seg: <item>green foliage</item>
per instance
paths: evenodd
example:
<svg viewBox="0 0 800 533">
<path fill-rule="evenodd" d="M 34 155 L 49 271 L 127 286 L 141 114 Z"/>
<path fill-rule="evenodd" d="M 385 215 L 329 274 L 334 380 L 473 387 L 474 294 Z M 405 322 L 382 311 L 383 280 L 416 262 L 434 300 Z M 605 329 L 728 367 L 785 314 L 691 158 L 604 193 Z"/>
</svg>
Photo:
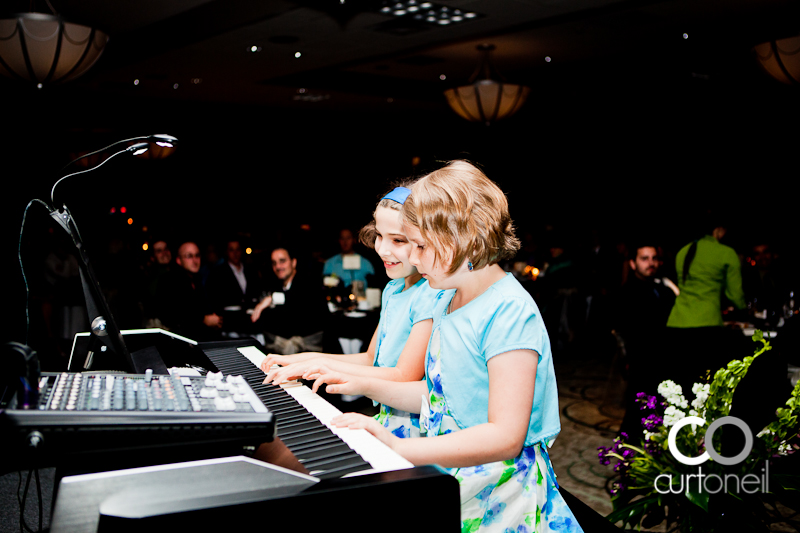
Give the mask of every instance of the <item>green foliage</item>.
<svg viewBox="0 0 800 533">
<path fill-rule="evenodd" d="M 754 360 L 772 348 L 762 333 L 758 330 L 752 339 L 759 345 L 754 355 L 732 361 L 715 372 L 708 385 L 695 384 L 693 391 L 697 396 L 690 406 L 679 387 L 670 381 L 663 381 L 658 390 L 664 401 L 642 394 L 639 400 L 653 412 L 646 419 L 643 447 L 634 446 L 618 437 L 610 448 L 601 447 L 598 455 L 603 465 L 617 459 L 615 470 L 621 475 L 611 487 L 613 510 L 607 519 L 638 529 L 652 521 L 659 522 L 665 517 L 683 531 L 721 531 L 734 525 L 756 530 L 763 529 L 763 494 L 738 494 L 732 490 L 710 493 L 696 480 L 699 467 L 686 465 L 678 461 L 669 450 L 668 440 L 671 427 L 684 416 L 698 416 L 706 420 L 705 426 L 686 426 L 676 434 L 676 446 L 686 457 L 697 457 L 706 450 L 705 436 L 707 428 L 714 420 L 729 415 L 737 386 L 746 375 Z M 800 449 L 797 444 L 800 427 L 800 384 L 797 384 L 785 406 L 777 410 L 775 419 L 765 428 L 757 433 L 751 454 L 739 465 L 724 466 L 710 459 L 701 465 L 703 474 L 709 476 L 760 474 L 765 463 Z M 769 488 L 773 492 L 798 491 L 800 486 L 799 476 L 770 472 Z M 736 522 L 723 525 L 720 518 L 723 514 L 737 517 Z M 719 449 L 720 430 L 715 435 L 714 449 Z"/>
</svg>

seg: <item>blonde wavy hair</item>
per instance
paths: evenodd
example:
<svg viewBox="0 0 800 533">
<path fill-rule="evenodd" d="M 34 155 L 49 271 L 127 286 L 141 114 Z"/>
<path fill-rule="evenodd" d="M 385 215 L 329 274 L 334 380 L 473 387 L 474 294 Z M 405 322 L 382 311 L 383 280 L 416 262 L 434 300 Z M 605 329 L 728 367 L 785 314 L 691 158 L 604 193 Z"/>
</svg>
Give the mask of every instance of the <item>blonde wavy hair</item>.
<svg viewBox="0 0 800 533">
<path fill-rule="evenodd" d="M 507 199 L 503 191 L 472 163 L 462 160 L 456 160 L 422 178 L 413 185 L 411 194 L 405 202 L 402 211 L 404 222 L 418 229 L 426 242 L 433 245 L 435 262 L 445 259 L 451 261 L 447 274 L 454 274 L 465 260 L 470 260 L 475 270 L 514 257 L 520 247 L 509 213 Z"/>
</svg>

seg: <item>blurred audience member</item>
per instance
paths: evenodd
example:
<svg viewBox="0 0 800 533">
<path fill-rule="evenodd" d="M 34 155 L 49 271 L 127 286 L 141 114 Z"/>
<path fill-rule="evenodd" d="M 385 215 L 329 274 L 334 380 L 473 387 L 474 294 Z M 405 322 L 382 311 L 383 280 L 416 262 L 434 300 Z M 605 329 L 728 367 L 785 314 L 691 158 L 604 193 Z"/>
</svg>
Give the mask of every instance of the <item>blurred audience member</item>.
<svg viewBox="0 0 800 533">
<path fill-rule="evenodd" d="M 326 316 L 328 312 L 322 280 L 314 276 L 309 276 L 298 270 L 297 258 L 285 247 L 278 247 L 271 252 L 271 263 L 275 278 L 267 287 L 271 292 L 255 308 L 250 320 L 259 323 L 260 327 L 265 333 L 267 351 L 279 354 L 289 354 L 307 351 L 321 351 L 323 344 L 323 333 Z"/>
<path fill-rule="evenodd" d="M 143 318 L 143 326 L 147 328 L 159 328 L 163 326 L 158 318 L 158 313 L 157 294 L 159 281 L 165 277 L 171 268 L 172 260 L 172 254 L 167 242 L 162 239 L 154 241 L 151 250 L 151 254 L 146 263 L 143 270 L 141 295 L 141 302 Z"/>
<path fill-rule="evenodd" d="M 201 264 L 200 248 L 193 242 L 189 241 L 183 243 L 178 249 L 175 267 L 158 283 L 158 317 L 164 326 L 174 332 L 198 341 L 218 339 L 223 319 L 212 311 L 199 275 Z"/>
<path fill-rule="evenodd" d="M 167 242 L 163 240 L 159 240 L 155 242 L 154 241 L 152 253 L 153 263 L 162 266 L 168 266 L 172 261 L 172 254 Z"/>
<path fill-rule="evenodd" d="M 659 370 L 664 361 L 662 350 L 667 320 L 676 297 L 672 289 L 663 282 L 659 275 L 660 260 L 657 246 L 651 243 L 642 243 L 630 248 L 629 271 L 628 278 L 616 295 L 615 301 L 614 326 L 616 332 L 624 341 L 628 382 L 625 397 L 625 415 L 620 430 L 636 440 L 641 436 L 640 409 L 635 400 L 639 391 L 656 396 L 658 384 L 664 379 Z"/>
<path fill-rule="evenodd" d="M 323 269 L 323 276 L 329 276 L 334 275 L 339 278 L 345 287 L 351 287 L 354 281 L 358 281 L 362 282 L 362 289 L 368 288 L 368 276 L 374 276 L 375 272 L 373 266 L 369 260 L 354 251 L 355 239 L 353 233 L 350 229 L 342 229 L 339 236 L 339 244 L 341 252 L 325 261 Z"/>
<path fill-rule="evenodd" d="M 224 323 L 222 329 L 223 335 L 234 337 L 248 335 L 254 331 L 252 322 L 247 315 L 247 310 L 253 310 L 264 296 L 260 274 L 256 269 L 242 261 L 242 245 L 238 239 L 232 239 L 227 242 L 225 252 L 225 261 L 221 264 L 212 269 L 206 284 L 206 289 L 212 309 L 216 313 L 224 317 Z"/>
</svg>

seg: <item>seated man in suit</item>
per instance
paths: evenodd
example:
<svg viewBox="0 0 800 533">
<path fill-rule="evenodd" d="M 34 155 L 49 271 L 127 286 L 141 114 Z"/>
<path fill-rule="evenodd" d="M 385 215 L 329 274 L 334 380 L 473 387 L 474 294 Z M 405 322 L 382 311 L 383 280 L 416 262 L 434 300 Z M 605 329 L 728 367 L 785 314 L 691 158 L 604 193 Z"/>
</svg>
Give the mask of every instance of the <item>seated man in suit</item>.
<svg viewBox="0 0 800 533">
<path fill-rule="evenodd" d="M 616 295 L 615 328 L 624 341 L 628 371 L 628 382 L 625 397 L 626 413 L 619 431 L 627 433 L 636 443 L 641 436 L 641 412 L 636 400 L 639 391 L 656 396 L 658 385 L 662 380 L 671 378 L 659 371 L 664 361 L 662 348 L 666 331 L 666 322 L 676 298 L 672 283 L 658 274 L 660 259 L 657 244 L 645 242 L 632 246 L 629 263 L 631 273 Z"/>
<path fill-rule="evenodd" d="M 203 341 L 216 339 L 222 326 L 222 318 L 211 309 L 199 275 L 201 260 L 199 247 L 193 242 L 188 241 L 179 246 L 176 261 L 177 268 L 173 268 L 158 282 L 158 316 L 165 328 L 194 340 Z"/>
<path fill-rule="evenodd" d="M 272 353 L 289 354 L 307 351 L 322 351 L 324 323 L 328 312 L 322 281 L 315 276 L 308 277 L 298 272 L 296 259 L 286 247 L 278 247 L 273 250 L 271 256 L 272 268 L 276 278 L 270 288 L 272 292 L 256 306 L 251 317 L 253 322 L 259 322 L 266 335 L 266 348 Z"/>
<path fill-rule="evenodd" d="M 206 287 L 212 309 L 218 314 L 224 317 L 223 328 L 223 335 L 230 337 L 238 337 L 245 336 L 255 333 L 252 323 L 247 315 L 247 311 L 253 309 L 265 295 L 260 274 L 257 270 L 246 264 L 242 260 L 242 245 L 238 239 L 230 239 L 227 243 L 225 251 L 225 261 L 212 269 L 206 283 Z"/>
</svg>

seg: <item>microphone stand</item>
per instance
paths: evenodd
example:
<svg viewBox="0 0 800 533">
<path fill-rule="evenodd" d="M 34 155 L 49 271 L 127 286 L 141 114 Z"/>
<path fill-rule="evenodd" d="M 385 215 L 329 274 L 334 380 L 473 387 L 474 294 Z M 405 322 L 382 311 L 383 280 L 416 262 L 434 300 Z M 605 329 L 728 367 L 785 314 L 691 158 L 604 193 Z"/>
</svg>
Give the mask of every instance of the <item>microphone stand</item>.
<svg viewBox="0 0 800 533">
<path fill-rule="evenodd" d="M 65 204 L 61 209 L 51 209 L 50 215 L 66 232 L 70 237 L 78 252 L 78 259 L 80 275 L 91 331 L 87 356 L 83 366 L 83 370 L 89 370 L 93 366 L 95 353 L 108 349 L 125 359 L 132 371 L 133 361 L 115 321 L 95 275 L 75 221 Z"/>
</svg>

